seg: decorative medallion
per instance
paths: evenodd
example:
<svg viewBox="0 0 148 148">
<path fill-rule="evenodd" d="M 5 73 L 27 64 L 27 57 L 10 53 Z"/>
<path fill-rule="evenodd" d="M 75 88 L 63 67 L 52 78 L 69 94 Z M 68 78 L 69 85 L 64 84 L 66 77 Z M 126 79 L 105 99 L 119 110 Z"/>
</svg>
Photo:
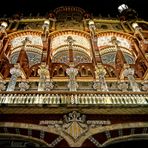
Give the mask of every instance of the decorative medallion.
<svg viewBox="0 0 148 148">
<path fill-rule="evenodd" d="M 81 114 L 75 111 L 72 111 L 74 112 L 67 114 L 69 115 L 64 115 L 64 121 L 63 128 L 63 132 L 68 134 L 70 136 L 76 141 L 77 141 L 79 137 L 86 133 L 88 130 L 88 125 L 84 122 L 86 122 L 86 116 L 84 115 L 79 115 Z"/>
</svg>

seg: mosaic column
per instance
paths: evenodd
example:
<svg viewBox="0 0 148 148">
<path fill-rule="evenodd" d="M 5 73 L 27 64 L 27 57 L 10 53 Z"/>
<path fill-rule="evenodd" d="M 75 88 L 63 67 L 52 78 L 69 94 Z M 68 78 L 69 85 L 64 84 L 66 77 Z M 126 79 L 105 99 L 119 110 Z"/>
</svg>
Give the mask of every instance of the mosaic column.
<svg viewBox="0 0 148 148">
<path fill-rule="evenodd" d="M 68 87 L 70 91 L 77 91 L 78 85 L 76 81 L 76 75 L 78 74 L 78 70 L 71 65 L 69 66 L 71 67 L 66 69 L 66 73 L 68 74 L 69 78 L 69 80 Z"/>
<path fill-rule="evenodd" d="M 96 67 L 96 72 L 95 70 L 96 78 L 96 82 L 95 82 L 93 87 L 96 89 L 98 90 L 96 91 L 108 91 L 107 83 L 106 83 L 105 79 L 106 71 L 103 66 L 98 64 Z"/>
<path fill-rule="evenodd" d="M 18 66 L 18 65 L 10 69 L 11 77 L 6 91 L 14 91 L 16 83 L 18 77 L 21 76 L 22 72 Z"/>
<path fill-rule="evenodd" d="M 127 77 L 130 83 L 130 85 L 133 91 L 136 92 L 138 91 L 139 93 L 140 90 L 135 80 L 134 75 L 134 69 L 132 68 L 126 68 L 123 72 L 124 77 Z"/>
<path fill-rule="evenodd" d="M 46 79 L 49 74 L 49 73 L 48 69 L 46 65 L 43 64 L 39 66 L 41 67 L 38 69 L 38 73 L 40 77 L 38 87 L 38 91 L 44 91 L 45 89 L 45 83 Z"/>
</svg>

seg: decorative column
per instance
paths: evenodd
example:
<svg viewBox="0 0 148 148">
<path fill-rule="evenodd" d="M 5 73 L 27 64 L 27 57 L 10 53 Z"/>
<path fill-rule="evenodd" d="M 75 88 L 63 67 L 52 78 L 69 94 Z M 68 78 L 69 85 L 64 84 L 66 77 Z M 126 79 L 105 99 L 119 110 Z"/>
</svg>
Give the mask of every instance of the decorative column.
<svg viewBox="0 0 148 148">
<path fill-rule="evenodd" d="M 117 58 L 121 58 L 116 56 L 118 56 L 118 53 L 122 58 L 123 56 L 123 61 L 127 61 L 124 59 L 124 55 L 122 51 L 122 49 L 121 51 L 119 45 L 120 41 L 118 40 L 117 39 L 115 36 L 112 36 L 111 39 L 111 41 L 110 41 L 114 46 L 116 50 L 115 60 L 115 62 Z"/>
<path fill-rule="evenodd" d="M 96 31 L 96 27 L 94 21 L 91 20 L 87 23 L 89 24 L 89 28 L 91 35 L 90 41 L 91 43 L 92 48 L 91 52 L 92 60 L 95 66 L 96 64 L 97 66 L 97 62 L 100 63 L 101 62 L 101 58 L 100 53 L 99 51 L 99 56 L 98 56 L 96 61 L 96 58 L 95 51 L 98 50 L 97 40 Z"/>
<path fill-rule="evenodd" d="M 140 90 L 135 80 L 134 75 L 134 69 L 132 68 L 128 68 L 130 67 L 126 68 L 123 72 L 124 77 L 127 77 L 130 83 L 130 85 L 133 91 L 135 92 L 139 92 Z"/>
<path fill-rule="evenodd" d="M 4 40 L 7 40 L 7 34 L 6 29 L 8 25 L 6 22 L 2 22 L 0 26 L 0 39 L 1 37 L 0 42 L 0 52 L 4 52 L 6 47 L 8 46 L 8 42 L 9 41 L 5 42 L 5 46 L 4 44 Z"/>
<path fill-rule="evenodd" d="M 98 91 L 108 91 L 107 83 L 106 83 L 105 79 L 106 71 L 102 65 L 100 64 L 99 63 L 96 67 L 95 76 L 96 74 L 96 81 L 93 86 L 95 90 L 96 88 L 97 90 Z"/>
<path fill-rule="evenodd" d="M 38 91 L 44 91 L 45 89 L 45 83 L 46 79 L 49 75 L 48 67 L 44 64 L 42 64 L 38 67 L 41 67 L 38 69 L 38 73 L 40 77 L 38 87 Z"/>
<path fill-rule="evenodd" d="M 137 51 L 140 51 L 145 61 L 146 60 L 148 62 L 147 58 L 145 56 L 145 52 L 147 52 L 148 44 L 148 40 L 144 38 L 144 36 L 142 32 L 141 33 L 142 29 L 137 23 L 133 23 L 132 26 L 134 29 L 134 35 L 139 44 L 139 46 L 142 50 L 137 49 L 139 50 Z M 138 37 L 139 35 L 140 39 Z M 136 43 L 135 46 L 137 46 Z"/>
<path fill-rule="evenodd" d="M 68 41 L 69 54 L 69 62 L 70 64 L 74 62 L 73 59 L 73 43 L 76 41 L 70 36 L 68 36 L 66 40 L 67 43 Z"/>
<path fill-rule="evenodd" d="M 18 77 L 22 75 L 22 71 L 21 71 L 19 66 L 17 65 L 14 66 L 14 67 L 10 69 L 11 77 L 6 91 L 14 91 L 16 83 Z"/>
<path fill-rule="evenodd" d="M 71 67 L 66 69 L 66 73 L 68 74 L 69 78 L 69 80 L 68 87 L 70 91 L 77 91 L 78 85 L 76 81 L 76 76 L 78 73 L 78 71 L 75 67 L 74 69 L 74 65 L 71 64 L 70 66 Z"/>
</svg>

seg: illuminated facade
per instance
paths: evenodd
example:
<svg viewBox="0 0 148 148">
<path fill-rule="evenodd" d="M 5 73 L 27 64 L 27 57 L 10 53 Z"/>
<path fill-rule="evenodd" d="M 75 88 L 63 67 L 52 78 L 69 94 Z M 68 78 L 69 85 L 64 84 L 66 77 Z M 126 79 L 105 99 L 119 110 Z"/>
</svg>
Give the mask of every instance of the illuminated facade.
<svg viewBox="0 0 148 148">
<path fill-rule="evenodd" d="M 45 17 L 40 17 L 9 19 L 9 22 L 5 23 L 3 18 L 1 18 L 0 50 L 0 110 L 0 137 L 1 141 L 11 140 L 10 146 L 27 146 L 27 144 L 33 144 L 37 147 L 41 146 L 58 147 L 104 147 L 118 141 L 127 141 L 125 139 L 148 138 L 148 108 L 148 39 L 148 22 L 132 18 L 126 18 L 124 12 L 122 15 L 122 7 L 119 8 L 121 14 L 120 19 L 109 19 L 95 17 L 93 18 L 81 8 L 69 6 L 56 8 L 52 13 Z M 131 12 L 134 18 L 135 13 Z"/>
</svg>

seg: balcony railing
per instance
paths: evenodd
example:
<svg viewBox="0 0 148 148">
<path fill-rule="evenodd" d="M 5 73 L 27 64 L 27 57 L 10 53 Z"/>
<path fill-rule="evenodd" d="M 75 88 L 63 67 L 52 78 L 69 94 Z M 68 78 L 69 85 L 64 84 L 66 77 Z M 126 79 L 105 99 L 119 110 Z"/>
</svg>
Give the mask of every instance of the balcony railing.
<svg viewBox="0 0 148 148">
<path fill-rule="evenodd" d="M 70 105 L 148 105 L 148 93 L 141 93 L 143 92 L 135 93 L 131 93 L 125 92 L 127 93 L 117 92 L 71 92 L 0 92 L 0 104 L 15 105 L 27 105 L 25 104 L 32 105 L 40 105 L 44 104 L 55 105 L 65 104 Z"/>
</svg>

